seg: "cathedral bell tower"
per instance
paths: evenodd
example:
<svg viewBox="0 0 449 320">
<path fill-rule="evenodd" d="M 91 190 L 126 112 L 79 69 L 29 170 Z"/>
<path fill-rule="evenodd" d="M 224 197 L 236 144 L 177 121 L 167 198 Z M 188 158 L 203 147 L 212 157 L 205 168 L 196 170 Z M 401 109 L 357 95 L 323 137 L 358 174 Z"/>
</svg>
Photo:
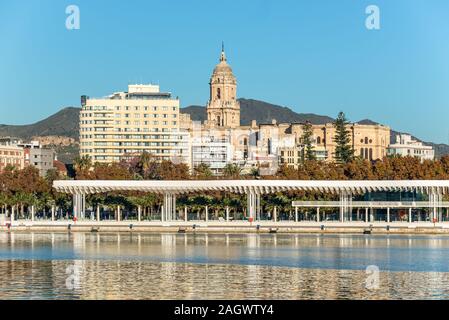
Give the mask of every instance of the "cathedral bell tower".
<svg viewBox="0 0 449 320">
<path fill-rule="evenodd" d="M 235 128 L 240 126 L 240 105 L 236 98 L 237 90 L 237 81 L 230 66 L 228 65 L 223 44 L 219 63 L 214 70 L 210 80 L 210 98 L 207 107 L 207 120 L 206 125 L 210 127 L 218 127 Z"/>
</svg>

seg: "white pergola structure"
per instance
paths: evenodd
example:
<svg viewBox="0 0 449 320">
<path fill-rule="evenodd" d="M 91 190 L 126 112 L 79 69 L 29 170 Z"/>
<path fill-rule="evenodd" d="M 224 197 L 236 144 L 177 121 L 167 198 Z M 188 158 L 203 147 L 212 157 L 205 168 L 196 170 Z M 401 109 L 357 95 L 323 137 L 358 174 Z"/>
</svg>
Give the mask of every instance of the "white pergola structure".
<svg viewBox="0 0 449 320">
<path fill-rule="evenodd" d="M 353 195 L 362 195 L 369 192 L 400 192 L 404 191 L 424 193 L 428 195 L 429 201 L 424 204 L 432 210 L 432 220 L 440 221 L 439 209 L 443 207 L 449 207 L 448 203 L 442 203 L 443 195 L 449 193 L 449 180 L 335 180 L 331 181 L 325 180 L 198 180 L 166 181 L 146 180 L 142 181 L 110 180 L 63 180 L 54 182 L 53 187 L 59 192 L 72 194 L 74 198 L 74 216 L 81 216 L 85 206 L 84 201 L 85 195 L 115 191 L 135 191 L 159 194 L 164 196 L 164 203 L 162 213 L 162 221 L 170 221 L 175 219 L 176 213 L 176 196 L 195 192 L 222 191 L 247 195 L 247 205 L 250 218 L 257 219 L 261 216 L 260 200 L 261 194 L 269 194 L 290 191 L 311 191 L 339 195 L 340 201 L 331 203 L 319 202 L 305 202 L 295 201 L 291 204 L 295 207 L 322 206 L 334 206 L 340 208 L 340 221 L 346 221 L 348 214 L 353 207 L 361 206 L 389 208 L 396 207 L 394 203 L 361 204 L 352 202 Z M 422 206 L 422 203 L 411 203 L 410 207 Z M 402 207 L 405 204 L 397 204 Z"/>
</svg>

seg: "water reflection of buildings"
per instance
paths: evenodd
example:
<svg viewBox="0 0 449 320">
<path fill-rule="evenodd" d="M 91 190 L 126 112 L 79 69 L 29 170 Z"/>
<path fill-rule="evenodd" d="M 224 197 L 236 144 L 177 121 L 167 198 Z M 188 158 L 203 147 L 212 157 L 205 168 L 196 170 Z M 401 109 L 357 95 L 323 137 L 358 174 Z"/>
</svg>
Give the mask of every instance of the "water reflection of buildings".
<svg viewBox="0 0 449 320">
<path fill-rule="evenodd" d="M 448 247 L 449 239 L 442 237 L 383 237 L 259 234 L 240 235 L 232 234 L 97 234 L 93 233 L 39 234 L 2 233 L 0 237 L 0 245 L 10 249 L 13 254 L 21 255 L 24 249 L 31 251 L 29 256 L 50 254 L 36 259 L 20 259 L 0 260 L 0 287 L 3 297 L 13 296 L 51 298 L 110 299 L 293 299 L 382 298 L 449 297 L 449 274 L 438 272 L 381 272 L 379 291 L 369 291 L 365 289 L 366 274 L 364 270 L 345 270 L 345 265 L 340 263 L 346 259 L 355 259 L 371 253 L 397 246 L 408 258 L 413 259 L 413 248 L 427 247 L 433 249 Z M 341 270 L 327 269 L 325 265 L 304 269 L 297 266 L 283 267 L 270 265 L 270 259 L 284 259 L 296 254 L 299 262 L 303 262 L 309 254 L 316 255 L 316 261 L 333 261 Z M 72 289 L 66 287 L 68 265 L 81 269 L 79 284 Z M 268 259 L 268 264 L 245 264 L 263 262 L 259 259 Z M 441 250 L 434 250 L 435 257 L 441 254 Z M 347 248 L 362 249 L 348 252 Z M 390 255 L 383 255 L 383 259 L 390 259 Z M 432 260 L 433 254 L 427 256 Z"/>
</svg>

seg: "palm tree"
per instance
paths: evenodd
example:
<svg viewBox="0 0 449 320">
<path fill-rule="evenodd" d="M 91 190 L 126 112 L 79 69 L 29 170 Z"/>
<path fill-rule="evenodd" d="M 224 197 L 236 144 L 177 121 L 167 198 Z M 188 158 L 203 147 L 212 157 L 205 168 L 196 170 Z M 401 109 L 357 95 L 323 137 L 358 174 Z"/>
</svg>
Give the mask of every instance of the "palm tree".
<svg viewBox="0 0 449 320">
<path fill-rule="evenodd" d="M 211 177 L 212 177 L 213 174 L 209 166 L 210 165 L 204 164 L 206 163 L 202 163 L 195 167 L 194 170 L 194 174 L 200 179 L 207 179 Z"/>
<path fill-rule="evenodd" d="M 85 155 L 81 157 L 77 157 L 74 161 L 74 167 L 76 172 L 77 178 L 86 178 L 86 176 L 88 172 L 92 167 L 92 160 L 90 156 L 86 155 Z"/>
<path fill-rule="evenodd" d="M 253 167 L 251 170 L 250 175 L 253 179 L 257 179 L 260 178 L 260 171 L 258 167 Z"/>
<path fill-rule="evenodd" d="M 14 205 L 17 205 L 17 208 L 20 208 L 20 214 L 23 218 L 24 214 L 24 207 L 27 206 L 33 205 L 36 201 L 35 197 L 32 194 L 24 192 L 16 192 L 12 198 Z"/>
<path fill-rule="evenodd" d="M 191 198 L 189 198 L 189 201 L 191 204 L 192 209 L 197 211 L 197 214 L 199 218 L 202 210 L 205 210 L 205 207 L 210 205 L 212 202 L 212 197 L 206 195 L 200 194 L 202 195 L 197 195 Z"/>
<path fill-rule="evenodd" d="M 223 172 L 224 176 L 229 178 L 238 179 L 240 178 L 241 172 L 242 170 L 238 165 L 234 164 L 228 164 L 224 167 Z"/>
</svg>

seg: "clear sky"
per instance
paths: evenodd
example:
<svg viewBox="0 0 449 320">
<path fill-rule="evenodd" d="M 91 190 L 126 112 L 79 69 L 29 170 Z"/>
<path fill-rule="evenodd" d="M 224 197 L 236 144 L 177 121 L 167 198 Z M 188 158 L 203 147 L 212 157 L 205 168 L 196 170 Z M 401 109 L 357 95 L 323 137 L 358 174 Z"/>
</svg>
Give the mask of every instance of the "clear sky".
<svg viewBox="0 0 449 320">
<path fill-rule="evenodd" d="M 445 0 L 276 0 L 205 1 L 201 0 L 70 0 L 0 0 L 0 123 L 25 124 L 40 120 L 66 106 L 79 106 L 80 95 L 101 96 L 126 89 L 128 83 L 158 83 L 162 89 L 180 97 L 182 106 L 197 104 L 205 105 L 208 99 L 208 81 L 213 68 L 218 61 L 222 39 L 225 43 L 228 59 L 239 82 L 238 96 L 257 99 L 290 107 L 296 111 L 334 116 L 342 109 L 353 122 L 367 118 L 389 125 L 397 130 L 410 132 L 422 139 L 446 143 L 449 139 L 449 1 Z M 380 8 L 380 30 L 368 30 L 365 26 L 365 8 L 373 3 Z M 65 9 L 71 3 L 80 7 L 80 30 L 67 30 Z"/>
</svg>

